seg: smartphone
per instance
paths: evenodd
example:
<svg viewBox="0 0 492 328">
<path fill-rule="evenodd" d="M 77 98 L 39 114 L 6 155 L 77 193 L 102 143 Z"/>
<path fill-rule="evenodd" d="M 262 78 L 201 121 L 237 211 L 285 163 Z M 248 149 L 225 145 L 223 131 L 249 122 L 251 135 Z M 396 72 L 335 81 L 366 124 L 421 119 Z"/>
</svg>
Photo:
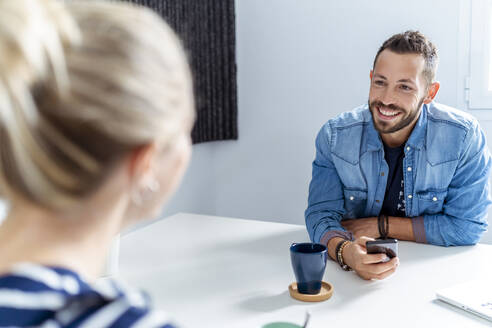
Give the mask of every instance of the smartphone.
<svg viewBox="0 0 492 328">
<path fill-rule="evenodd" d="M 366 244 L 367 253 L 372 254 L 385 253 L 387 256 L 387 258 L 381 262 L 388 262 L 393 258 L 398 256 L 398 241 L 395 239 L 380 239 L 382 240 L 367 241 Z"/>
</svg>

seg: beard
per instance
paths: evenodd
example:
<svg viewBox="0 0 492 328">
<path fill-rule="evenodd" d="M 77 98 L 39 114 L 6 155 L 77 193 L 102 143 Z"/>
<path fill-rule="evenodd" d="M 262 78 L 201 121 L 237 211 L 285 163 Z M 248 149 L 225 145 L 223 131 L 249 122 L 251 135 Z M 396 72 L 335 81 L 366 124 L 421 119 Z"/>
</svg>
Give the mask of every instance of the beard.
<svg viewBox="0 0 492 328">
<path fill-rule="evenodd" d="M 411 124 L 416 118 L 420 113 L 420 108 L 422 107 L 424 100 L 424 96 L 419 102 L 416 108 L 408 109 L 394 105 L 395 104 L 385 105 L 379 101 L 368 102 L 369 108 L 373 117 L 374 126 L 377 131 L 382 134 L 388 134 L 396 132 L 403 129 Z M 392 127 L 393 122 L 387 122 L 381 121 L 376 119 L 378 109 L 377 107 L 389 108 L 389 109 L 401 112 L 400 116 L 404 116 Z"/>
</svg>

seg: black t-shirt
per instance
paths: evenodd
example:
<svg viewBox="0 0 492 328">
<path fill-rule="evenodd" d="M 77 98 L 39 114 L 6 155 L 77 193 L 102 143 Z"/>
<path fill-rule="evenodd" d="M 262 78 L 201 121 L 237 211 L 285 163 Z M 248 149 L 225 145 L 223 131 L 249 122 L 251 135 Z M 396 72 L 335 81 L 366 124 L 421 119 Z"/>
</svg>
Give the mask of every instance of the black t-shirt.
<svg viewBox="0 0 492 328">
<path fill-rule="evenodd" d="M 389 216 L 405 217 L 405 205 L 404 190 L 403 169 L 404 147 L 404 143 L 402 146 L 393 148 L 384 145 L 385 157 L 389 169 L 385 195 L 381 212 Z"/>
</svg>

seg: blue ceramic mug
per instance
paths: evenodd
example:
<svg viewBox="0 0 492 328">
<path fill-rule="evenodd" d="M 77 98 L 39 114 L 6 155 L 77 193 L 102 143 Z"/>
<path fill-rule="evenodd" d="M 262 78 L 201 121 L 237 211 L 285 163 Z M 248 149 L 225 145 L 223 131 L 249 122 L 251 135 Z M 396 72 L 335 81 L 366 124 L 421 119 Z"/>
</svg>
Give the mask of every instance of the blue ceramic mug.
<svg viewBox="0 0 492 328">
<path fill-rule="evenodd" d="M 321 244 L 313 243 L 293 243 L 290 248 L 291 261 L 296 278 L 298 291 L 302 294 L 319 294 L 327 260 L 327 247 Z"/>
</svg>

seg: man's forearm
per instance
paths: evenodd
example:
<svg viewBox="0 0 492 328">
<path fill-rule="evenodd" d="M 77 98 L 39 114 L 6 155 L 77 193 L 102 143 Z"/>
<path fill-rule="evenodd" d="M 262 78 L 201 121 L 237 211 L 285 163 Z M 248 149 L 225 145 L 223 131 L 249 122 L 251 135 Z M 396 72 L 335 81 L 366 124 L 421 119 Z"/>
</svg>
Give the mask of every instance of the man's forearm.
<svg viewBox="0 0 492 328">
<path fill-rule="evenodd" d="M 388 221 L 388 229 L 387 237 L 398 239 L 400 240 L 415 241 L 422 243 L 427 243 L 423 217 L 410 218 L 389 216 Z M 362 218 L 356 219 L 344 220 L 340 223 L 345 229 L 349 231 L 357 238 L 365 236 L 371 238 L 379 238 L 380 234 L 378 228 L 378 217 L 370 217 L 368 218 Z"/>
<path fill-rule="evenodd" d="M 411 241 L 425 241 L 425 234 L 423 226 L 423 221 L 416 224 L 415 220 L 419 220 L 422 218 L 414 218 L 396 217 L 390 216 L 388 219 L 388 237 L 400 240 Z M 378 238 L 377 217 L 373 217 L 371 218 L 355 219 L 347 221 L 342 221 L 342 224 L 346 229 L 354 234 L 356 238 L 364 236 L 374 238 Z M 337 236 L 330 239 L 327 244 L 328 252 L 332 259 L 336 260 L 335 250 L 338 243 L 345 239 Z M 414 227 L 421 230 L 416 232 L 415 234 Z M 418 235 L 424 235 L 418 238 L 421 240 L 419 240 L 415 237 Z"/>
<path fill-rule="evenodd" d="M 416 241 L 416 239 L 412 222 L 412 218 L 399 217 L 395 217 L 389 216 L 388 233 L 388 237 L 393 238 L 400 240 L 412 241 Z"/>
</svg>

